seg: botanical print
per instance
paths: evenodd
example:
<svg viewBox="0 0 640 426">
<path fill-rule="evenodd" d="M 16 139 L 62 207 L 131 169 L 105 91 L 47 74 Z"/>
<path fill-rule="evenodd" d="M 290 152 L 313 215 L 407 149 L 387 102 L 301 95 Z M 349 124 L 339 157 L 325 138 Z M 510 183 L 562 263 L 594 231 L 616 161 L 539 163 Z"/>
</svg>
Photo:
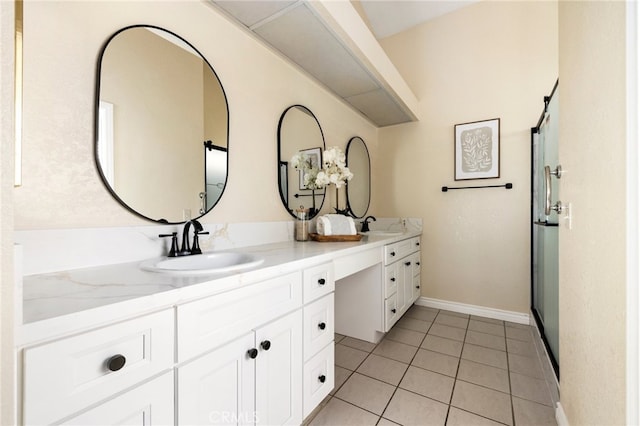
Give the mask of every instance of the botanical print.
<svg viewBox="0 0 640 426">
<path fill-rule="evenodd" d="M 466 130 L 461 133 L 462 162 L 461 166 L 463 172 L 467 173 L 480 172 L 485 172 L 491 170 L 492 166 L 492 129 L 489 127 L 481 127 L 470 130 Z"/>
<path fill-rule="evenodd" d="M 455 149 L 454 161 L 455 163 L 454 180 L 500 178 L 500 161 L 499 157 L 500 151 L 500 118 L 478 121 L 454 125 Z"/>
</svg>

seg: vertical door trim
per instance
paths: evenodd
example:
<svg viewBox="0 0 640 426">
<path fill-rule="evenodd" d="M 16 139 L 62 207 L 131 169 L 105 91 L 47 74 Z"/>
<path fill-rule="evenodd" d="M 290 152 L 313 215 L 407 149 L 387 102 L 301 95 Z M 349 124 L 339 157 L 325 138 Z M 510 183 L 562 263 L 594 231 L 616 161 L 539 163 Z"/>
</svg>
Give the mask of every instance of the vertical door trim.
<svg viewBox="0 0 640 426">
<path fill-rule="evenodd" d="M 640 410 L 637 403 L 640 398 L 640 293 L 638 286 L 640 279 L 640 267 L 637 262 L 640 257 L 640 225 L 638 220 L 640 213 L 640 151 L 638 145 L 640 141 L 640 130 L 638 122 L 640 95 L 640 56 L 638 52 L 640 45 L 640 9 L 636 1 L 626 1 L 626 8 L 626 60 L 627 103 L 626 108 L 627 119 L 626 164 L 626 232 L 627 238 L 626 245 L 626 309 L 627 313 L 626 324 L 627 333 L 626 356 L 626 387 L 626 424 L 640 424 Z"/>
</svg>

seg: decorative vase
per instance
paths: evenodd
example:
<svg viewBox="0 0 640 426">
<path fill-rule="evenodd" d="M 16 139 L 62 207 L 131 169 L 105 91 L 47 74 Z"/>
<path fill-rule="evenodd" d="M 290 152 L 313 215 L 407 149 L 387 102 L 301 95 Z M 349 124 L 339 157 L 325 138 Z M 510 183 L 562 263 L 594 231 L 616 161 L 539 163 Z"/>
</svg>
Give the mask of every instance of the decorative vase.
<svg viewBox="0 0 640 426">
<path fill-rule="evenodd" d="M 340 209 L 339 204 L 339 189 L 336 185 L 335 198 L 336 207 L 334 209 L 337 214 L 348 216 L 348 210 L 347 208 L 343 209 Z"/>
</svg>

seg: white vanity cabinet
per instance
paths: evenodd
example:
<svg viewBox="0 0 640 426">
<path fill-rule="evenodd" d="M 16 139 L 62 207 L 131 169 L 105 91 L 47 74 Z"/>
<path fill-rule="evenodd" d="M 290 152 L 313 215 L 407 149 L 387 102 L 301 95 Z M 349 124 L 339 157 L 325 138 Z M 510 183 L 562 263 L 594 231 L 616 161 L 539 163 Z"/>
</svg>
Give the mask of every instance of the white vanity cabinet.
<svg viewBox="0 0 640 426">
<path fill-rule="evenodd" d="M 163 424 L 168 417 L 173 418 L 173 405 L 164 408 L 167 399 L 172 400 L 173 386 L 168 386 L 166 376 L 173 366 L 174 354 L 174 318 L 172 308 L 162 311 L 39 345 L 23 349 L 23 384 L 22 423 L 30 425 L 58 423 L 103 401 L 102 405 L 70 420 L 70 424 L 103 424 L 109 421 L 102 413 L 108 412 L 111 420 L 123 420 L 132 425 L 144 420 L 143 424 Z M 167 372 L 158 385 L 131 390 L 140 384 L 162 373 Z M 126 390 L 125 398 L 107 400 Z M 119 412 L 113 409 L 113 405 L 123 407 Z"/>
<path fill-rule="evenodd" d="M 415 301 L 420 295 L 420 237 L 412 237 L 384 246 L 384 268 L 383 272 L 384 288 L 384 318 L 385 332 L 389 331 L 394 324 Z"/>
<path fill-rule="evenodd" d="M 177 385 L 177 418 L 180 425 L 215 424 L 297 425 L 333 389 L 333 300 L 334 282 L 331 263 L 312 267 L 226 293 L 177 306 L 178 352 Z"/>
<path fill-rule="evenodd" d="M 177 306 L 178 362 L 186 361 L 196 356 L 197 358 L 178 367 L 178 425 L 202 424 L 262 424 L 266 425 L 299 424 L 302 420 L 302 378 L 303 358 L 302 273 L 298 271 L 236 290 Z"/>
<path fill-rule="evenodd" d="M 211 424 L 260 424 L 267 425 L 300 424 L 302 420 L 302 312 L 298 309 L 253 331 L 178 368 L 178 425 Z"/>
</svg>

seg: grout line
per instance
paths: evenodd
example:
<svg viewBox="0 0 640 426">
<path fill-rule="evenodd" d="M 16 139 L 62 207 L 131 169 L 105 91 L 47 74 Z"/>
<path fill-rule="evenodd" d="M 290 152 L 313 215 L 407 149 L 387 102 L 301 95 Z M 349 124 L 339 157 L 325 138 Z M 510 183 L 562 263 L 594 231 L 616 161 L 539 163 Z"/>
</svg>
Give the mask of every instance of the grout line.
<svg viewBox="0 0 640 426">
<path fill-rule="evenodd" d="M 464 345 L 465 347 L 468 329 L 470 322 L 470 316 L 467 321 L 467 326 L 465 329 L 465 334 L 462 341 L 462 347 L 459 354 L 458 358 L 458 362 L 454 379 L 453 387 L 452 387 L 448 405 L 447 412 L 445 419 L 445 424 L 447 423 L 451 409 L 453 398 L 454 393 L 458 382 L 458 376 L 462 359 L 462 354 L 464 350 Z"/>
<path fill-rule="evenodd" d="M 516 426 L 515 412 L 513 402 L 513 396 L 511 380 L 510 359 L 508 350 L 507 339 L 506 325 L 504 325 L 505 337 L 504 336 L 505 341 L 505 345 L 507 364 L 507 370 L 509 390 L 509 398 L 511 410 L 512 424 Z"/>
<path fill-rule="evenodd" d="M 402 382 L 412 364 L 411 364 L 415 358 L 416 355 L 420 349 L 419 345 L 413 356 L 409 362 L 407 368 L 398 382 L 398 384 L 394 389 L 391 396 L 387 402 L 382 412 L 381 418 L 386 411 L 398 390 L 400 385 Z M 430 327 L 429 326 L 425 335 L 419 344 L 421 345 L 428 334 L 428 332 L 431 328 L 435 321 L 435 317 L 433 322 L 432 320 Z M 436 318 L 440 311 L 438 309 L 438 314 L 436 314 Z M 380 356 L 382 355 L 377 355 Z"/>
</svg>

